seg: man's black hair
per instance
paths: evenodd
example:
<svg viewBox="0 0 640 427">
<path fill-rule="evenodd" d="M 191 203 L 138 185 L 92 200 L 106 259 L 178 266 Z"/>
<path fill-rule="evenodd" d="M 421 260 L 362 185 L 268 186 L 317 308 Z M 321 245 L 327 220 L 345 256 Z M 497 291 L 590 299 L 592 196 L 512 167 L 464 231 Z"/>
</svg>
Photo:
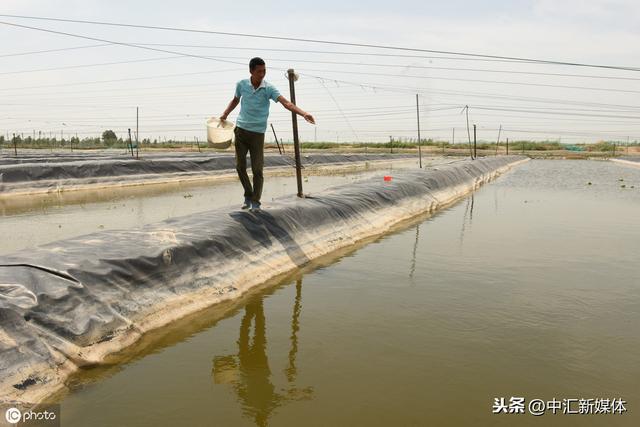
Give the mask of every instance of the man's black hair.
<svg viewBox="0 0 640 427">
<path fill-rule="evenodd" d="M 249 65 L 250 71 L 253 71 L 257 66 L 261 65 L 265 65 L 265 61 L 262 59 L 258 57 L 255 57 L 250 60 Z"/>
</svg>

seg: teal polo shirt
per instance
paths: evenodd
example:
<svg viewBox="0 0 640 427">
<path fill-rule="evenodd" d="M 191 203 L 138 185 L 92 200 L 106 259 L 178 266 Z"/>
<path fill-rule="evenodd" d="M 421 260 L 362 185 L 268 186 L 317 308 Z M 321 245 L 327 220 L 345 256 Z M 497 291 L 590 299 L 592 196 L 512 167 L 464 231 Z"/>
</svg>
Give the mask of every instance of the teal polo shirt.
<svg viewBox="0 0 640 427">
<path fill-rule="evenodd" d="M 269 113 L 270 100 L 277 102 L 278 97 L 281 95 L 278 89 L 263 79 L 259 87 L 255 90 L 249 78 L 240 81 L 236 84 L 235 97 L 240 98 L 240 112 L 236 123 L 238 127 L 250 131 L 261 133 L 265 133 L 267 128 L 267 121 Z"/>
</svg>

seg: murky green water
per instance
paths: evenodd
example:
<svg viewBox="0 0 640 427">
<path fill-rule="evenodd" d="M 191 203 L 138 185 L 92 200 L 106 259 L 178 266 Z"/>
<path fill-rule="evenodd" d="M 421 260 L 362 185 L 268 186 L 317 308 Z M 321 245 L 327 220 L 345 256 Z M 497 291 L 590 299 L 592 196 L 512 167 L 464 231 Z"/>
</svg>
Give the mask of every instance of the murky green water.
<svg viewBox="0 0 640 427">
<path fill-rule="evenodd" d="M 233 302 L 207 310 L 153 335 L 127 354 L 127 363 L 89 371 L 71 381 L 72 392 L 61 399 L 63 426 L 400 426 L 411 425 L 458 426 L 566 425 L 631 426 L 640 424 L 640 170 L 603 162 L 571 161 L 531 161 L 446 210 L 368 244 L 319 263 Z M 623 398 L 628 413 L 599 415 L 557 414 L 491 414 L 495 397 L 537 399 Z"/>
</svg>

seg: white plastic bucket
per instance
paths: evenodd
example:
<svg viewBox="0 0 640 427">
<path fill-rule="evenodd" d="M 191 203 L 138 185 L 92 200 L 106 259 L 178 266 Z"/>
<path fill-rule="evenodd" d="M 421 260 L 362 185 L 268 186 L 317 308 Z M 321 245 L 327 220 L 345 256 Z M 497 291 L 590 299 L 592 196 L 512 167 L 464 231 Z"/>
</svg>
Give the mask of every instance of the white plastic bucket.
<svg viewBox="0 0 640 427">
<path fill-rule="evenodd" d="M 233 137 L 233 131 L 236 125 L 232 122 L 227 120 L 222 121 L 216 117 L 212 117 L 206 121 L 207 129 L 207 138 L 208 142 L 213 148 L 224 149 L 230 147 Z"/>
</svg>

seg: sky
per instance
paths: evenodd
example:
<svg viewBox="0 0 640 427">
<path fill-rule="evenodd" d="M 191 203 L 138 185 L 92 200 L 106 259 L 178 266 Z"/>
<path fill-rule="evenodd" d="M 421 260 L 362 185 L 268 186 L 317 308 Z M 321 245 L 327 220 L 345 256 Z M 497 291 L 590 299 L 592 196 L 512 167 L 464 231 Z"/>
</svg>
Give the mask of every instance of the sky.
<svg viewBox="0 0 640 427">
<path fill-rule="evenodd" d="M 302 141 L 379 142 L 417 137 L 419 113 L 421 137 L 462 143 L 467 141 L 467 123 L 463 108 L 468 105 L 469 125 L 477 124 L 479 140 L 520 140 L 559 140 L 565 143 L 640 140 L 640 71 L 500 60 L 460 55 L 235 36 L 78 23 L 0 16 L 0 135 L 14 134 L 94 137 L 111 128 L 122 138 L 136 123 L 136 106 L 139 110 L 140 139 L 206 139 L 205 119 L 221 114 L 232 97 L 236 81 L 248 77 L 248 60 L 255 55 L 267 60 L 267 79 L 289 98 L 285 69 L 293 68 L 301 75 L 296 85 L 297 104 L 316 118 L 317 126 L 300 122 Z M 640 68 L 640 2 L 623 0 L 451 1 L 284 2 L 280 1 L 209 2 L 188 0 L 161 3 L 148 1 L 0 0 L 0 14 L 83 20 L 387 46 L 635 68 Z M 270 121 L 281 139 L 291 140 L 291 114 L 279 105 L 272 103 Z M 228 117 L 235 120 L 238 109 Z M 34 28 L 18 28 L 11 23 Z"/>
</svg>

